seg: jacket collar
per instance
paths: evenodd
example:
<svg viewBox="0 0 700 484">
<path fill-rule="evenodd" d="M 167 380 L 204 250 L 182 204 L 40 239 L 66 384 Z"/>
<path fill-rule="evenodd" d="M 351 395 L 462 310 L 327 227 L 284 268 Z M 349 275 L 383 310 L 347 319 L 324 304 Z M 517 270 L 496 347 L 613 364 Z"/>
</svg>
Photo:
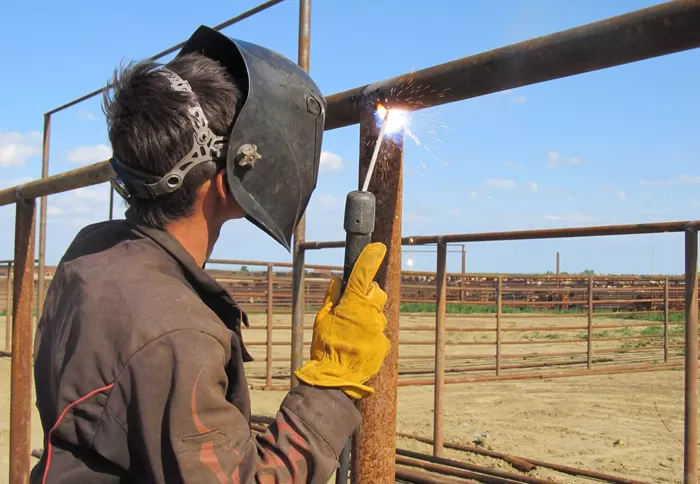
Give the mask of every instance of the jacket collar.
<svg viewBox="0 0 700 484">
<path fill-rule="evenodd" d="M 186 277 L 206 304 L 215 312 L 228 328 L 238 336 L 241 346 L 244 361 L 252 361 L 253 359 L 243 344 L 241 329 L 241 323 L 249 327 L 248 316 L 238 305 L 227 291 L 201 267 L 172 234 L 164 230 L 144 225 L 134 218 L 128 209 L 125 217 L 128 224 L 134 229 L 152 240 L 174 258 L 182 268 Z"/>
</svg>

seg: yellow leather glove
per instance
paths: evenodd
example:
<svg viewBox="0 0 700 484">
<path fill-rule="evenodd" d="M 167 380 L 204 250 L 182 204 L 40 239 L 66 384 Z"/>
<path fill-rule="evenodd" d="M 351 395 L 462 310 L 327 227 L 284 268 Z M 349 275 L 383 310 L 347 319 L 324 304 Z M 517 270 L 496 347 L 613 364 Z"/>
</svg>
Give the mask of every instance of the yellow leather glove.
<svg viewBox="0 0 700 484">
<path fill-rule="evenodd" d="M 388 296 L 373 280 L 386 255 L 386 246 L 381 243 L 372 243 L 365 248 L 358 258 L 342 295 L 342 280 L 338 278 L 331 279 L 323 305 L 315 319 L 311 349 L 311 360 L 294 373 L 300 381 L 315 386 L 339 388 L 352 398 L 359 399 L 374 393 L 373 389 L 365 384 L 380 368 L 390 349 L 390 344 L 384 333 L 386 321 L 383 311 Z"/>
</svg>

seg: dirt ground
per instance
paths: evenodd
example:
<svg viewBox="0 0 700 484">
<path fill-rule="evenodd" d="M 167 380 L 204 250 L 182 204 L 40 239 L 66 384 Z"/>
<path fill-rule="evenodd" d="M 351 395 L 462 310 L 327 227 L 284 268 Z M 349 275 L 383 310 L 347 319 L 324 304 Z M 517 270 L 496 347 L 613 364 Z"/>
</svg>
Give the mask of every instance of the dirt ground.
<svg viewBox="0 0 700 484">
<path fill-rule="evenodd" d="M 576 377 L 547 380 L 527 380 L 448 385 L 446 390 L 445 441 L 470 444 L 477 440 L 490 449 L 546 461 L 597 470 L 656 483 L 682 483 L 683 442 L 683 371 L 670 371 Z M 509 364 L 537 361 L 579 360 L 580 356 L 553 357 L 546 354 L 581 350 L 585 361 L 586 342 L 580 329 L 503 332 L 503 340 L 515 343 L 502 345 L 503 355 L 517 355 L 507 360 Z M 493 364 L 495 319 L 484 317 L 448 319 L 447 327 L 485 330 L 449 333 L 448 342 L 460 343 L 448 346 L 448 368 L 453 368 L 459 377 L 468 368 Z M 619 329 L 597 329 L 594 349 L 610 360 L 603 364 L 628 364 L 640 356 L 623 353 L 628 349 L 651 348 L 648 352 L 639 353 L 647 363 L 663 361 L 663 351 L 658 349 L 658 331 L 639 326 Z M 409 386 L 399 388 L 398 431 L 432 437 L 433 403 L 433 386 Z M 8 483 L 9 461 L 10 359 L 0 357 L 0 483 Z M 401 344 L 401 356 L 423 356 L 427 358 L 401 361 L 400 370 L 427 370 L 420 378 L 429 378 L 434 351 L 432 344 Z M 522 328 L 552 326 L 564 328 L 586 324 L 586 319 L 567 317 L 556 318 L 506 317 L 502 323 L 504 328 Z M 251 390 L 254 414 L 272 416 L 286 392 Z M 512 471 L 509 465 L 497 460 L 454 451 L 446 451 L 448 457 Z M 265 342 L 264 315 L 252 315 L 252 328 L 244 332 L 246 343 Z M 277 329 L 273 337 L 273 357 L 289 357 L 289 329 Z M 560 483 L 590 482 L 538 468 L 531 474 Z M 428 331 L 402 331 L 401 342 L 432 341 L 434 335 Z M 401 322 L 404 327 L 435 325 L 433 316 L 404 316 Z M 264 382 L 265 362 L 252 362 L 248 369 L 252 385 Z M 42 448 L 42 430 L 35 412 L 32 419 L 32 448 Z M 398 447 L 430 453 L 430 446 L 399 437 Z M 289 362 L 279 361 L 274 364 L 275 383 L 284 383 Z M 253 345 L 249 348 L 257 358 L 265 355 L 265 345 Z M 289 325 L 289 316 L 277 315 L 274 325 Z M 616 324 L 621 320 L 595 319 L 595 325 Z M 682 353 L 673 348 L 670 354 L 676 361 L 682 361 Z M 4 318 L 0 317 L 0 334 L 4 334 Z M 675 345 L 679 343 L 678 334 L 673 333 Z M 489 369 L 476 373 L 493 374 Z M 532 345 L 526 341 L 542 341 Z"/>
</svg>

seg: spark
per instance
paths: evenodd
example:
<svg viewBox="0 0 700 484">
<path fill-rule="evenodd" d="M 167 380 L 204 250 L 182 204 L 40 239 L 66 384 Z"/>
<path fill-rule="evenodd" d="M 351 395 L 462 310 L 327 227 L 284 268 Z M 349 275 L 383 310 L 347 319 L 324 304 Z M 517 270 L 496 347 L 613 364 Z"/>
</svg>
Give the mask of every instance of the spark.
<svg viewBox="0 0 700 484">
<path fill-rule="evenodd" d="M 385 130 L 386 134 L 394 134 L 409 126 L 409 117 L 407 111 L 399 109 L 389 109 L 381 103 L 377 105 L 376 114 L 379 122 L 386 122 L 387 125 Z"/>
<path fill-rule="evenodd" d="M 409 268 L 413 268 L 414 264 L 414 260 L 409 256 L 407 259 L 406 263 Z"/>
</svg>

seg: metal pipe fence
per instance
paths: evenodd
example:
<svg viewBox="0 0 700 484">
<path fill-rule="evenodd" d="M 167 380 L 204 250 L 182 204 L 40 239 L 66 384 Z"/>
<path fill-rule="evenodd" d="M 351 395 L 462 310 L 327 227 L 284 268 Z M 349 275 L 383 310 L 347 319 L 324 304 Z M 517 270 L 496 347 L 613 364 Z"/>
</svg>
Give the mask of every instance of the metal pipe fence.
<svg viewBox="0 0 700 484">
<path fill-rule="evenodd" d="M 700 47 L 700 3 L 696 0 L 676 0 L 670 2 L 439 65 L 329 96 L 326 129 L 334 129 L 360 122 L 364 142 L 373 134 L 366 103 L 368 99 L 381 100 L 390 106 L 414 110 L 462 100 L 503 90 L 597 70 Z M 96 91 L 47 113 L 41 180 L 0 191 L 0 206 L 16 203 L 13 315 L 12 324 L 12 365 L 10 482 L 27 482 L 29 467 L 29 426 L 31 407 L 32 302 L 34 291 L 33 262 L 35 199 L 58 193 L 107 181 L 110 170 L 106 162 L 48 177 L 48 147 L 50 114 L 100 93 Z M 685 358 L 686 391 L 684 483 L 696 482 L 697 406 L 697 223 L 677 222 L 673 223 L 478 234 L 457 234 L 408 238 L 407 245 L 439 244 L 623 234 L 646 234 L 673 231 L 686 233 Z M 382 429 L 378 435 L 361 431 L 355 441 L 353 476 L 367 482 L 388 483 L 394 481 L 396 469 L 393 454 L 390 461 L 385 458 L 394 438 L 398 363 L 395 352 L 379 376 L 381 390 L 372 399 L 362 403 L 363 429 Z M 401 145 L 387 147 L 383 155 L 393 169 L 370 187 L 378 199 L 377 239 L 387 242 L 389 253 L 385 267 L 378 277 L 390 291 L 387 315 L 390 340 L 395 348 L 399 345 L 398 319 L 400 291 L 400 264 L 401 178 Z M 298 304 L 304 294 L 304 254 L 306 250 L 344 246 L 342 242 L 323 243 L 303 242 L 298 240 L 293 274 L 299 282 L 293 300 L 300 309 L 292 321 L 293 334 L 303 337 L 303 305 Z M 441 316 L 449 299 L 449 279 L 443 270 L 437 277 L 442 283 L 436 303 L 443 354 L 428 355 L 447 370 L 446 362 L 455 356 L 447 351 L 448 314 Z M 603 351 L 594 350 L 595 339 L 589 335 L 596 327 L 591 323 L 594 289 L 590 279 L 587 297 L 586 351 L 580 352 L 588 374 L 618 371 L 622 369 L 592 368 Z M 43 302 L 46 202 L 44 197 L 40 216 L 39 267 L 39 311 Z M 508 329 L 507 300 L 496 308 L 498 341 L 502 347 L 508 346 L 503 338 Z M 452 382 L 483 381 L 487 379 L 530 378 L 528 373 L 505 375 L 506 365 L 498 364 L 499 375 L 453 378 Z M 441 376 L 435 388 L 436 396 L 450 380 Z M 299 362 L 299 343 L 292 348 L 291 362 Z M 661 347 L 669 359 L 673 345 L 665 342 Z M 401 92 L 418 91 L 420 96 L 402 97 Z M 658 368 L 662 365 L 652 365 L 648 368 L 639 366 L 634 371 Z M 256 8 L 263 9 L 280 2 L 271 1 Z M 534 358 L 533 354 L 517 354 L 516 358 Z M 300 38 L 308 39 L 307 31 L 300 28 Z M 492 359 L 493 354 L 477 355 L 480 359 Z M 621 353 L 630 348 L 617 348 L 608 352 Z M 664 334 L 673 332 L 666 323 Z M 360 171 L 367 169 L 364 157 Z M 563 353 L 550 353 L 551 358 Z"/>
</svg>

